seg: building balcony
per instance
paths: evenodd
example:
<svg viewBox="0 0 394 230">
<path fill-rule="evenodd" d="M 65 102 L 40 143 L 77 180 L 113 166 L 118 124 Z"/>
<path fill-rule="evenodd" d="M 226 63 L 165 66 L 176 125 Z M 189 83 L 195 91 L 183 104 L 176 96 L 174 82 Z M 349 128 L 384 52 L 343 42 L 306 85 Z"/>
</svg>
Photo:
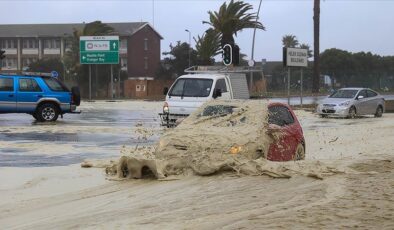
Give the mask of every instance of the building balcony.
<svg viewBox="0 0 394 230">
<path fill-rule="evenodd" d="M 59 55 L 61 54 L 61 50 L 59 49 L 44 49 L 44 50 L 43 54 L 46 55 Z"/>
<path fill-rule="evenodd" d="M 17 53 L 18 53 L 16 48 L 14 49 L 2 49 L 5 51 L 5 55 L 17 55 Z"/>
<path fill-rule="evenodd" d="M 25 55 L 37 55 L 39 54 L 39 50 L 37 49 L 29 49 L 25 48 L 23 49 L 22 50 L 22 54 Z"/>
</svg>

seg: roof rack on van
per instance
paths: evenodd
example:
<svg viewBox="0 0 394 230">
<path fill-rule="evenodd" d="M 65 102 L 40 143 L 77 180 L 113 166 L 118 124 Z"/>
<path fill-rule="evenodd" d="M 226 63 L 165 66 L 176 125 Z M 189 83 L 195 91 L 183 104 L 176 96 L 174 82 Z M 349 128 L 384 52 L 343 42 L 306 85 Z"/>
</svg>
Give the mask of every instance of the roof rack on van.
<svg viewBox="0 0 394 230">
<path fill-rule="evenodd" d="M 38 76 L 49 77 L 53 77 L 52 73 L 36 72 L 0 72 L 0 75 L 9 76 L 15 76 L 19 75 L 28 76 Z"/>
<path fill-rule="evenodd" d="M 193 66 L 186 69 L 185 70 L 186 73 L 245 73 L 258 72 L 262 72 L 264 68 L 260 67 L 238 66 L 233 67 L 213 66 Z"/>
</svg>

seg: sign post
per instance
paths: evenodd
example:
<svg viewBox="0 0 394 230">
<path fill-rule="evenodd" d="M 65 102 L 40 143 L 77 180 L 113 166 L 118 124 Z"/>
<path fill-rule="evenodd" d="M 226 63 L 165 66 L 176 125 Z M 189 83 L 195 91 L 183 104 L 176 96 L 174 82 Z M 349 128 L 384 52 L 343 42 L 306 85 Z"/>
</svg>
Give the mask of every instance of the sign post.
<svg viewBox="0 0 394 230">
<path fill-rule="evenodd" d="M 80 64 L 89 64 L 89 99 L 91 99 L 91 64 L 111 64 L 111 98 L 113 98 L 113 87 L 112 64 L 119 64 L 119 36 L 80 36 Z"/>
<path fill-rule="evenodd" d="M 308 63 L 308 50 L 306 49 L 294 48 L 290 48 L 284 47 L 283 50 L 283 62 L 285 67 L 288 67 L 288 87 L 287 91 L 288 99 L 288 103 L 290 106 L 290 67 L 307 67 Z M 302 80 L 303 82 L 303 72 L 301 68 L 301 104 L 302 106 L 303 85 Z"/>
</svg>

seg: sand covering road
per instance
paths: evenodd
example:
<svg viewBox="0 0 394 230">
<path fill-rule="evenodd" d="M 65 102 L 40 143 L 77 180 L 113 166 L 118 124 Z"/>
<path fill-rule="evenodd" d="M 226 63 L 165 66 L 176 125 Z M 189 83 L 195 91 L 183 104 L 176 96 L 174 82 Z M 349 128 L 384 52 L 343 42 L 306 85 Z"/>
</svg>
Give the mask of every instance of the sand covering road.
<svg viewBox="0 0 394 230">
<path fill-rule="evenodd" d="M 164 179 L 170 176 L 199 175 L 209 175 L 220 172 L 229 171 L 246 175 L 260 175 L 265 174 L 277 178 L 288 178 L 295 173 L 299 173 L 321 179 L 324 174 L 330 174 L 342 171 L 332 167 L 316 164 L 311 167 L 304 166 L 301 171 L 299 165 L 289 164 L 280 164 L 265 160 L 270 144 L 275 137 L 266 134 L 268 125 L 267 121 L 268 115 L 267 102 L 260 100 L 233 100 L 231 101 L 215 101 L 209 102 L 192 114 L 177 127 L 164 134 L 157 145 L 152 147 L 138 147 L 130 149 L 123 149 L 120 160 L 106 169 L 107 174 L 116 174 L 121 178 L 141 178 L 152 172 L 157 179 Z M 144 137 L 151 132 L 142 129 L 138 133 Z"/>
</svg>

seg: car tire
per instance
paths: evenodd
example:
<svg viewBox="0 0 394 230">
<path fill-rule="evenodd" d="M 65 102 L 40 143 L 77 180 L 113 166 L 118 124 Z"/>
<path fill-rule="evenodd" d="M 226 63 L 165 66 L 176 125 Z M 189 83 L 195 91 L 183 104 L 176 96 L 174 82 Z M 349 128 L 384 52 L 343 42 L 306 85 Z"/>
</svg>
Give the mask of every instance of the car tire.
<svg viewBox="0 0 394 230">
<path fill-rule="evenodd" d="M 325 114 L 321 114 L 320 117 L 322 118 L 326 118 L 329 117 Z"/>
<path fill-rule="evenodd" d="M 375 113 L 374 116 L 378 118 L 378 117 L 382 117 L 383 113 L 383 109 L 382 106 L 379 105 L 377 108 Z"/>
<path fill-rule="evenodd" d="M 303 144 L 301 143 L 300 142 L 297 146 L 296 151 L 295 149 L 294 160 L 304 160 L 305 158 L 305 148 Z"/>
<path fill-rule="evenodd" d="M 352 119 L 356 117 L 357 113 L 356 109 L 353 105 L 349 110 L 348 118 Z"/>
<path fill-rule="evenodd" d="M 39 121 L 39 119 L 36 112 L 32 114 L 33 118 L 38 121 Z"/>
<path fill-rule="evenodd" d="M 43 122 L 49 122 L 56 121 L 58 118 L 59 114 L 59 110 L 58 108 L 55 104 L 51 103 L 45 103 L 38 107 L 36 115 L 38 119 L 36 120 Z"/>
</svg>

